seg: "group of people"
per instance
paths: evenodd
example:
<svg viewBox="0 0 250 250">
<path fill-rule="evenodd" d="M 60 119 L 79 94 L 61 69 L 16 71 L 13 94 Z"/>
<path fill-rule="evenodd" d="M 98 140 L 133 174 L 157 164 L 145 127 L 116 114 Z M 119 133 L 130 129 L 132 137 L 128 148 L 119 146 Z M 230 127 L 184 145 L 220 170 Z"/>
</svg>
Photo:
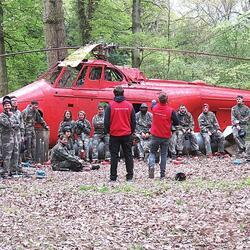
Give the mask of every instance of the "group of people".
<svg viewBox="0 0 250 250">
<path fill-rule="evenodd" d="M 136 146 L 138 153 L 139 160 L 145 159 L 145 155 L 148 154 L 149 177 L 154 179 L 154 171 L 157 155 L 160 151 L 160 177 L 164 180 L 165 174 L 168 151 L 173 159 L 183 154 L 184 144 L 185 139 L 189 139 L 191 146 L 194 155 L 200 155 L 199 146 L 194 131 L 194 120 L 192 115 L 183 104 L 180 106 L 177 112 L 168 105 L 168 98 L 166 93 L 161 93 L 158 98 L 158 102 L 153 101 L 151 109 L 152 113 L 148 111 L 148 107 L 146 103 L 141 104 L 139 113 L 135 112 L 132 104 L 125 99 L 124 90 L 121 86 L 117 86 L 114 90 L 114 98 L 105 109 L 100 104 L 98 107 L 98 114 L 93 117 L 92 123 L 94 127 L 93 144 L 93 161 L 97 160 L 97 153 L 96 149 L 101 139 L 106 138 L 104 141 L 106 155 L 111 158 L 110 167 L 110 181 L 117 181 L 117 166 L 122 153 L 125 159 L 127 173 L 126 178 L 130 182 L 133 178 L 134 161 L 133 150 Z M 225 139 L 221 131 L 215 114 L 209 110 L 209 104 L 203 104 L 202 111 L 198 118 L 198 122 L 205 146 L 206 156 L 211 158 L 212 154 L 211 142 L 216 142 L 218 146 L 218 150 L 217 155 L 223 155 Z M 246 151 L 245 141 L 248 121 L 250 116 L 249 109 L 243 102 L 243 96 L 237 96 L 237 104 L 232 109 L 232 117 L 233 133 L 238 149 L 239 154 Z M 83 118 L 76 121 L 72 133 L 77 135 L 77 141 L 82 140 L 78 145 L 86 145 L 85 150 L 89 148 L 89 142 L 90 124 L 86 119 L 84 114 Z M 79 120 L 83 123 L 85 122 L 85 130 L 80 133 L 75 132 Z M 65 119 L 61 124 L 59 131 L 62 131 L 63 124 L 73 122 Z M 89 160 L 88 155 L 85 159 Z M 69 119 L 72 116 L 68 114 Z M 85 132 L 84 136 L 80 135 Z M 248 160 L 250 160 L 250 151 L 249 156 Z"/>
<path fill-rule="evenodd" d="M 164 180 L 168 153 L 172 159 L 183 155 L 185 141 L 189 139 L 193 155 L 201 155 L 194 131 L 194 120 L 192 115 L 183 104 L 176 111 L 168 105 L 168 96 L 163 91 L 158 97 L 158 101 L 152 101 L 151 112 L 145 102 L 140 107 L 140 111 L 136 113 L 131 103 L 127 101 L 124 95 L 124 90 L 120 85 L 113 89 L 114 98 L 106 107 L 106 103 L 99 103 L 97 113 L 92 120 L 92 124 L 87 120 L 85 111 L 79 111 L 77 120 L 73 121 L 71 111 L 65 111 L 63 120 L 60 124 L 58 132 L 58 143 L 51 149 L 51 164 L 53 170 L 71 170 L 76 171 L 97 169 L 99 160 L 99 148 L 101 141 L 104 160 L 110 164 L 110 181 L 117 181 L 117 168 L 120 156 L 124 156 L 127 173 L 126 180 L 131 182 L 133 176 L 135 150 L 140 161 L 147 159 L 149 168 L 149 178 L 154 178 L 154 171 L 157 155 L 160 154 L 160 177 Z M 33 101 L 22 112 L 17 109 L 17 98 L 13 96 L 5 96 L 3 100 L 3 111 L 0 115 L 0 143 L 1 151 L 0 160 L 1 164 L 0 171 L 1 176 L 22 172 L 20 166 L 21 152 L 24 152 L 23 159 L 28 162 L 34 160 L 36 139 L 35 124 L 40 123 L 46 130 L 48 127 L 38 110 L 38 101 Z M 215 114 L 209 110 L 209 104 L 203 104 L 201 113 L 198 118 L 198 123 L 205 147 L 205 152 L 208 158 L 212 156 L 211 142 L 216 142 L 218 146 L 217 155 L 223 155 L 225 139 L 221 130 Z M 237 103 L 231 110 L 233 134 L 238 150 L 238 155 L 246 151 L 250 162 L 250 145 L 247 149 L 245 140 L 250 113 L 249 109 L 244 103 L 243 96 L 237 96 Z M 94 137 L 90 138 L 92 125 L 94 129 Z"/>
<path fill-rule="evenodd" d="M 35 124 L 40 123 L 45 129 L 49 129 L 46 123 L 42 117 L 38 110 L 38 101 L 32 101 L 22 112 L 18 110 L 17 103 L 17 98 L 14 96 L 5 96 L 2 103 L 3 105 L 3 111 L 0 115 L 0 176 L 4 177 L 22 173 L 21 164 L 20 166 L 21 160 L 28 161 L 33 161 L 35 155 L 36 141 Z"/>
</svg>

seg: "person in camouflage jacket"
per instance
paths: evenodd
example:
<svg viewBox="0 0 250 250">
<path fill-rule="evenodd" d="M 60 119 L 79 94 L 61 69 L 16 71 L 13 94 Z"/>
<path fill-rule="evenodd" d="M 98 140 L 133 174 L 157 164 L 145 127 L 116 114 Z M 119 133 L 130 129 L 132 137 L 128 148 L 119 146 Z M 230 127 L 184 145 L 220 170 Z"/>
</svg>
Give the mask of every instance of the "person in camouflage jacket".
<svg viewBox="0 0 250 250">
<path fill-rule="evenodd" d="M 90 138 L 91 125 L 90 123 L 86 118 L 86 113 L 83 111 L 79 111 L 78 114 L 78 119 L 75 123 L 75 133 L 77 137 L 77 142 L 79 150 L 78 151 L 78 155 L 80 158 L 81 153 L 84 149 L 85 150 L 86 160 L 87 161 L 91 160 L 89 158 Z"/>
<path fill-rule="evenodd" d="M 12 159 L 14 158 L 18 159 L 18 143 L 16 134 L 15 130 L 16 130 L 20 129 L 20 125 L 16 117 L 11 111 L 11 101 L 10 97 L 7 96 L 3 98 L 3 111 L 0 115 L 0 134 L 1 156 L 0 163 L 1 161 L 0 174 L 1 176 L 10 175 L 17 171 L 17 166 L 13 165 L 12 164 Z"/>
<path fill-rule="evenodd" d="M 63 171 L 67 170 L 76 171 L 81 171 L 83 168 L 84 161 L 78 157 L 72 154 L 71 153 L 69 149 L 67 147 L 68 141 L 66 136 L 64 135 L 60 135 L 58 142 L 52 149 L 51 152 L 51 165 L 53 170 L 56 171 Z"/>
<path fill-rule="evenodd" d="M 137 113 L 136 114 L 136 125 L 135 134 L 139 141 L 137 145 L 138 146 L 139 156 L 140 159 L 143 159 L 145 155 L 145 152 L 148 151 L 149 153 L 150 135 L 150 130 L 152 122 L 152 113 L 148 112 L 148 107 L 146 103 L 142 103 L 140 107 L 140 111 Z"/>
<path fill-rule="evenodd" d="M 214 113 L 210 111 L 209 110 L 209 105 L 204 103 L 203 108 L 203 112 L 199 115 L 198 120 L 199 126 L 201 131 L 200 131 L 204 141 L 206 153 L 207 156 L 212 156 L 211 141 L 217 141 L 218 145 L 218 153 L 224 154 L 224 145 L 225 139 L 221 131 L 220 132 L 220 127 L 216 117 Z"/>
<path fill-rule="evenodd" d="M 64 112 L 63 121 L 60 122 L 58 133 L 59 137 L 62 134 L 64 134 L 64 127 L 70 127 L 71 131 L 71 136 L 73 137 L 75 126 L 75 122 L 72 118 L 72 114 L 70 110 L 67 110 Z"/>
<path fill-rule="evenodd" d="M 245 141 L 247 133 L 248 123 L 250 115 L 250 112 L 249 107 L 243 104 L 243 96 L 238 95 L 236 101 L 237 99 L 237 105 L 233 106 L 231 112 L 231 117 L 233 134 L 236 144 L 238 148 L 238 153 L 240 153 L 244 152 L 246 148 L 245 143 Z"/>
<path fill-rule="evenodd" d="M 31 104 L 30 104 L 23 110 L 22 115 L 24 124 L 25 132 L 25 137 L 24 141 L 25 141 L 26 150 L 24 154 L 24 157 L 26 161 L 34 161 L 35 159 L 36 145 L 36 141 L 35 124 L 37 123 L 41 124 L 47 131 L 49 129 L 46 123 L 42 117 L 38 110 L 38 102 L 36 101 L 31 101 Z"/>
<path fill-rule="evenodd" d="M 16 166 L 17 169 L 21 169 L 18 166 L 19 162 L 21 162 L 21 158 L 20 155 L 22 143 L 24 143 L 24 132 L 25 132 L 24 128 L 24 124 L 23 120 L 22 113 L 19 109 L 18 111 L 17 103 L 17 99 L 15 96 L 11 96 L 11 103 L 12 107 L 11 110 L 15 116 L 19 124 L 19 128 L 15 130 L 16 135 L 18 144 L 18 149 L 19 155 L 18 153 L 17 158 L 13 157 L 12 161 L 12 165 L 15 166 Z"/>
<path fill-rule="evenodd" d="M 194 155 L 200 155 L 199 147 L 194 132 L 194 121 L 193 117 L 191 113 L 187 111 L 187 109 L 184 105 L 180 105 L 180 106 L 177 112 L 177 117 L 179 121 L 179 125 L 175 127 L 177 128 L 176 129 L 173 133 L 171 138 L 170 143 L 169 149 L 172 155 L 172 157 L 176 155 L 176 149 L 177 151 L 177 155 L 180 156 L 183 154 L 184 143 L 184 139 L 186 138 L 190 139 L 191 147 L 192 152 L 193 151 Z"/>
<path fill-rule="evenodd" d="M 109 141 L 109 134 L 104 134 L 104 109 L 103 105 L 99 104 L 98 107 L 98 113 L 94 116 L 92 120 L 92 124 L 94 128 L 94 131 L 92 143 L 93 150 L 92 155 L 92 159 L 94 163 L 98 161 L 98 146 L 101 141 L 103 141 L 105 146 L 104 150 L 105 152 L 105 160 L 110 160 Z"/>
</svg>

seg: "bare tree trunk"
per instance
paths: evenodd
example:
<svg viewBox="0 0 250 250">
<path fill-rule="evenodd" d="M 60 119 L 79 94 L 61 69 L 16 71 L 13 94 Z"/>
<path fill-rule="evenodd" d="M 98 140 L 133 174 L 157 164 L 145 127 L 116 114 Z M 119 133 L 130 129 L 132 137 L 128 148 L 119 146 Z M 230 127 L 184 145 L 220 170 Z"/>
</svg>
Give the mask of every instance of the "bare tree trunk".
<svg viewBox="0 0 250 250">
<path fill-rule="evenodd" d="M 64 15 L 62 5 L 62 0 L 44 0 L 44 25 L 45 37 L 46 47 L 49 48 L 54 48 L 61 47 L 65 46 L 65 34 Z M 64 59 L 67 55 L 67 50 L 58 50 L 56 51 L 51 51 L 47 53 L 47 59 L 49 68 L 50 67 L 56 63 L 58 61 Z"/>
<path fill-rule="evenodd" d="M 8 92 L 7 74 L 6 59 L 5 57 L 0 57 L 0 95 L 2 96 L 7 94 Z M 4 36 L 3 27 L 3 13 L 2 0 L 0 0 L 0 54 L 5 54 Z"/>
<path fill-rule="evenodd" d="M 87 43 L 85 39 L 86 39 L 85 37 L 85 33 L 87 18 L 85 10 L 85 0 L 77 0 L 77 4 L 78 10 L 77 10 L 79 22 L 80 34 L 81 39 L 82 43 L 82 44 L 86 44 Z"/>
<path fill-rule="evenodd" d="M 141 0 L 133 0 L 132 20 L 132 32 L 133 34 L 138 33 L 141 31 L 141 18 L 140 20 L 141 14 Z M 132 67 L 140 68 L 140 52 L 138 49 L 134 49 L 133 51 L 132 49 Z"/>
<path fill-rule="evenodd" d="M 170 14 L 171 16 L 170 4 L 170 0 L 167 1 L 168 7 L 167 6 L 168 10 L 168 22 L 167 29 L 167 33 L 168 43 L 170 40 L 170 26 L 171 18 Z M 168 64 L 167 70 L 167 77 L 169 77 L 168 75 L 169 75 L 171 60 L 171 54 L 172 53 L 168 52 L 168 59 L 167 66 Z"/>
<path fill-rule="evenodd" d="M 79 25 L 82 43 L 83 45 L 89 43 L 91 40 L 91 27 L 90 23 L 93 17 L 94 12 L 98 5 L 98 0 L 77 0 L 78 11 L 77 12 L 79 20 Z"/>
</svg>

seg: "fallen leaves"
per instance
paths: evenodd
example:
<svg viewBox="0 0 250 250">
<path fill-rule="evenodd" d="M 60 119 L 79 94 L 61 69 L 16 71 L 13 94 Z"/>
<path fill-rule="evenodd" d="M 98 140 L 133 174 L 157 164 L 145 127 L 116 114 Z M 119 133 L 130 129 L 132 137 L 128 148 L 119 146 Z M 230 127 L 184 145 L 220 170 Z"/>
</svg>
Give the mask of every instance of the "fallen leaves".
<svg viewBox="0 0 250 250">
<path fill-rule="evenodd" d="M 108 183 L 109 171 L 109 166 L 105 165 L 100 170 L 96 171 L 78 173 L 62 172 L 54 172 L 45 167 L 46 178 L 39 180 L 30 178 L 2 180 L 0 184 L 0 249 L 7 249 L 38 249 L 178 249 L 246 249 L 249 245 L 249 233 L 250 227 L 249 214 L 249 165 L 234 165 L 230 159 L 207 158 L 197 159 L 184 159 L 183 164 L 179 165 L 168 163 L 166 180 L 159 181 L 159 166 L 156 170 L 156 178 L 152 180 L 148 179 L 147 166 L 144 162 L 136 162 L 134 183 L 125 183 L 125 167 L 123 162 L 119 163 L 118 173 L 120 177 L 117 184 L 113 186 Z M 177 172 L 184 172 L 188 180 L 181 182 L 175 182 L 174 177 Z"/>
</svg>

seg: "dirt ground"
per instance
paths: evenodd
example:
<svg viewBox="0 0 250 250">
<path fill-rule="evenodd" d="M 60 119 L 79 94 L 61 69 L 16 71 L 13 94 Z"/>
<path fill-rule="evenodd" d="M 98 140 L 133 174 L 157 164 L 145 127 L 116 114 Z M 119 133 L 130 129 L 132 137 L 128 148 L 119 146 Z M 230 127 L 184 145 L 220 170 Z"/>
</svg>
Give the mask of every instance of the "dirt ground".
<svg viewBox="0 0 250 250">
<path fill-rule="evenodd" d="M 76 173 L 66 172 L 53 172 L 48 167 L 44 167 L 47 176 L 43 179 L 25 178 L 16 178 L 0 181 L 0 249 L 127 249 L 250 249 L 250 180 L 249 176 L 250 164 L 234 165 L 231 159 L 220 159 L 215 157 L 211 159 L 186 159 L 184 164 L 176 165 L 169 163 L 167 167 L 167 176 L 165 181 L 159 181 L 159 167 L 157 166 L 155 180 L 148 179 L 147 164 L 135 161 L 135 177 L 133 183 L 125 183 L 125 167 L 123 162 L 119 162 L 119 181 L 114 185 L 108 184 L 109 174 L 109 165 L 102 166 L 100 170 Z M 187 176 L 187 180 L 182 182 L 175 181 L 174 177 L 177 171 L 183 171 Z M 27 169 L 31 172 L 36 170 Z"/>
</svg>

